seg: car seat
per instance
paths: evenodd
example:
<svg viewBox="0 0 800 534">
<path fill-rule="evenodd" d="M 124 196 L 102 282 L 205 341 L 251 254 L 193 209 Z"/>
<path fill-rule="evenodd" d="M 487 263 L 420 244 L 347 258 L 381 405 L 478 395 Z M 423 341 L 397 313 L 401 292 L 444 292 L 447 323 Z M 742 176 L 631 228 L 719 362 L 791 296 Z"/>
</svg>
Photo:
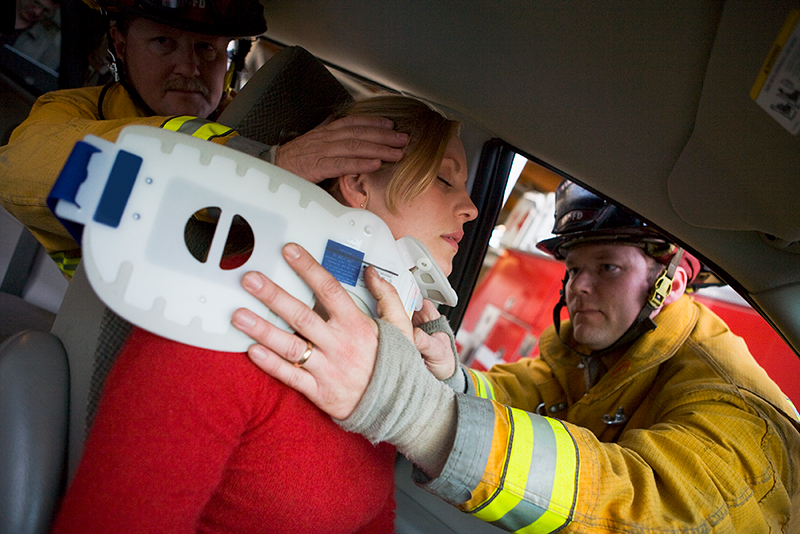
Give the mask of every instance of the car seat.
<svg viewBox="0 0 800 534">
<path fill-rule="evenodd" d="M 51 330 L 55 317 L 55 312 L 66 288 L 67 283 L 34 236 L 6 210 L 0 206 L 0 343 L 17 333 L 29 328 L 47 331 Z"/>
<path fill-rule="evenodd" d="M 281 144 L 300 134 L 307 132 L 324 121 L 336 107 L 353 100 L 351 95 L 320 61 L 304 49 L 296 46 L 285 48 L 267 61 L 253 76 L 225 109 L 218 119 L 220 123 L 235 129 L 243 136 L 268 145 Z"/>
<path fill-rule="evenodd" d="M 51 331 L 28 330 L 15 334 L 0 345 L 0 533 L 33 534 L 48 532 L 60 496 L 76 471 L 105 377 L 132 326 L 105 307 L 91 288 L 83 268 L 79 266 L 67 290 Z M 320 61 L 300 47 L 287 47 L 271 58 L 249 81 L 220 117 L 220 122 L 261 143 L 272 145 L 309 130 L 324 120 L 335 107 L 353 98 Z"/>
</svg>

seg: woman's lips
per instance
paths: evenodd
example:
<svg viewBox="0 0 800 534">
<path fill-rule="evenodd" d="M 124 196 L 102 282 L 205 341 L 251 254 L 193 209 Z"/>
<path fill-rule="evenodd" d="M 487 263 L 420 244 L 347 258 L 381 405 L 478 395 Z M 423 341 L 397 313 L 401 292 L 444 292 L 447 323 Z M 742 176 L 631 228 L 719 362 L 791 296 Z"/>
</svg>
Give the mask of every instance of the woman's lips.
<svg viewBox="0 0 800 534">
<path fill-rule="evenodd" d="M 464 235 L 464 231 L 459 231 L 440 236 L 458 252 L 459 247 L 459 243 L 462 239 Z"/>
</svg>

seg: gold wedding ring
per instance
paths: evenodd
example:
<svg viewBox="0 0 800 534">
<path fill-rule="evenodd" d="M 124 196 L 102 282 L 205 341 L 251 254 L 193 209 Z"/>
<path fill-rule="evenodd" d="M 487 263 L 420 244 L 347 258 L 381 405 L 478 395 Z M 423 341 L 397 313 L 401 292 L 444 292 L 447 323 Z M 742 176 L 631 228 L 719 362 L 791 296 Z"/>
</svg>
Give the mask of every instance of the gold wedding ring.
<svg viewBox="0 0 800 534">
<path fill-rule="evenodd" d="M 304 366 L 303 365 L 307 362 L 311 355 L 313 350 L 314 346 L 312 342 L 307 340 L 307 348 L 301 357 L 298 361 L 294 363 L 294 366 L 299 368 Z"/>
</svg>

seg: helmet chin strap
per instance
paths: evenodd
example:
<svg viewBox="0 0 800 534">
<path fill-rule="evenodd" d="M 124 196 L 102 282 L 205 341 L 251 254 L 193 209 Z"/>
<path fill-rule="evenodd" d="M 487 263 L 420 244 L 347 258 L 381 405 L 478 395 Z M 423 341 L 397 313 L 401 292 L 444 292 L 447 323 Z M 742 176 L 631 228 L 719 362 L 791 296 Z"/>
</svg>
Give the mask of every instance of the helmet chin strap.
<svg viewBox="0 0 800 534">
<path fill-rule="evenodd" d="M 656 280 L 647 299 L 637 317 L 623 335 L 608 347 L 596 351 L 592 351 L 590 355 L 583 356 L 602 357 L 629 345 L 642 335 L 656 328 L 655 324 L 650 317 L 654 311 L 660 308 L 671 291 L 675 272 L 684 254 L 684 249 L 679 247 L 669 263 Z M 560 292 L 560 299 L 553 311 L 553 319 L 555 329 L 560 338 L 561 311 L 566 304 L 566 285 L 569 279 L 569 273 L 566 273 L 562 283 L 562 288 Z"/>
<path fill-rule="evenodd" d="M 122 61 L 115 53 L 114 48 L 114 41 L 111 35 L 111 28 L 112 22 L 109 14 L 102 6 L 99 8 L 102 16 L 106 17 L 106 37 L 108 46 L 107 53 L 110 63 L 109 67 L 114 76 L 114 80 L 106 85 L 100 95 L 98 103 L 98 113 L 101 120 L 105 119 L 103 108 L 105 97 L 108 90 L 114 83 L 120 83 L 125 89 L 131 97 L 136 106 L 140 108 L 145 114 L 152 116 L 157 115 L 145 102 L 133 86 L 127 79 L 126 70 Z"/>
<path fill-rule="evenodd" d="M 113 75 L 115 82 L 119 82 L 123 77 L 123 69 L 119 59 L 117 57 L 114 50 L 114 41 L 111 34 L 111 29 L 113 22 L 109 12 L 101 5 L 98 6 L 100 14 L 105 21 L 106 29 L 107 48 L 106 52 L 110 61 L 109 69 Z"/>
</svg>

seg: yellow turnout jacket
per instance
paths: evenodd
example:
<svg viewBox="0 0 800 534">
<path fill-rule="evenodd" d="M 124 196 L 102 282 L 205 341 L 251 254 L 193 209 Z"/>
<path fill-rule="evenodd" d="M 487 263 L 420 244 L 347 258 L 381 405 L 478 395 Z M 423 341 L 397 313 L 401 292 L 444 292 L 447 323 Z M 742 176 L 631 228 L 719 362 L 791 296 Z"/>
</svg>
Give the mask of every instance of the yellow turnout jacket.
<svg viewBox="0 0 800 534">
<path fill-rule="evenodd" d="M 441 476 L 431 481 L 419 480 L 426 488 L 480 518 L 513 532 L 658 533 L 800 533 L 800 437 L 797 411 L 750 354 L 743 340 L 729 331 L 724 322 L 704 306 L 685 295 L 654 318 L 658 328 L 638 339 L 595 385 L 588 389 L 581 357 L 566 346 L 572 327 L 565 322 L 559 338 L 551 326 L 540 339 L 541 357 L 498 366 L 485 373 L 468 370 L 468 395 L 458 395 L 458 429 L 453 449 Z"/>
<path fill-rule="evenodd" d="M 169 117 L 147 116 L 136 105 L 122 85 L 114 84 L 107 90 L 102 103 L 102 121 L 98 105 L 103 87 L 92 87 L 55 91 L 41 96 L 34 105 L 29 116 L 12 134 L 8 145 L 0 147 L 0 203 L 33 233 L 66 275 L 71 275 L 80 259 L 79 246 L 45 205 L 47 197 L 75 143 L 89 134 L 114 142 L 122 129 L 132 124 L 160 127 L 171 121 Z M 224 143 L 225 135 L 214 139 Z M 231 129 L 227 134 L 236 135 Z"/>
</svg>

